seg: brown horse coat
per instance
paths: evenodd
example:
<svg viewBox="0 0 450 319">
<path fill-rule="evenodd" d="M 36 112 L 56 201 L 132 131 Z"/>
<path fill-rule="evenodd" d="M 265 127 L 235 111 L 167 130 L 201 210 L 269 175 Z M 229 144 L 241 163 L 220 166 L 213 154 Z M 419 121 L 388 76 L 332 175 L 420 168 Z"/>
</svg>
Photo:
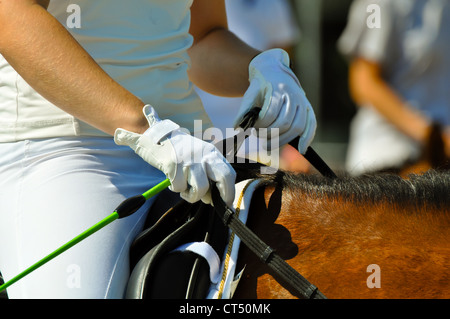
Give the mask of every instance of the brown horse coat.
<svg viewBox="0 0 450 319">
<path fill-rule="evenodd" d="M 430 172 L 423 175 L 411 176 L 408 180 L 395 175 L 376 174 L 357 177 L 340 177 L 334 181 L 319 176 L 295 175 L 284 173 L 264 177 L 264 186 L 253 197 L 248 226 L 292 266 L 317 287 L 329 298 L 450 298 L 450 172 Z M 279 283 L 273 273 L 243 246 L 240 253 L 238 270 L 246 264 L 244 275 L 235 294 L 235 298 L 293 298 L 286 283 Z"/>
</svg>

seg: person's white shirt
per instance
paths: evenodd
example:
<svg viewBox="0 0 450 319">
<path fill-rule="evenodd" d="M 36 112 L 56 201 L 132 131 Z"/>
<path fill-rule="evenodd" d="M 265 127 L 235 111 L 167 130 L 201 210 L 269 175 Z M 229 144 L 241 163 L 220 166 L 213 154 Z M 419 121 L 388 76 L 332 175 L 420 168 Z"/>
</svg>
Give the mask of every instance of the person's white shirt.
<svg viewBox="0 0 450 319">
<path fill-rule="evenodd" d="M 102 1 L 80 0 L 75 2 L 59 0 L 50 2 L 48 11 L 65 26 L 74 37 L 110 76 L 147 104 L 153 105 L 162 118 L 168 118 L 194 133 L 195 128 L 198 132 L 211 124 L 199 98 L 188 79 L 187 72 L 190 62 L 186 49 L 192 45 L 193 39 L 189 33 L 191 0 L 156 0 L 148 1 L 138 0 L 128 1 L 116 0 Z M 0 54 L 0 142 L 5 142 L 36 138 L 45 138 L 59 136 L 105 136 L 104 133 L 73 117 L 46 100 L 25 82 Z M 74 22 L 76 11 L 79 15 L 79 29 Z M 194 128 L 193 119 L 199 120 L 199 126 Z M 78 72 L 75 67 L 72 72 Z"/>
</svg>

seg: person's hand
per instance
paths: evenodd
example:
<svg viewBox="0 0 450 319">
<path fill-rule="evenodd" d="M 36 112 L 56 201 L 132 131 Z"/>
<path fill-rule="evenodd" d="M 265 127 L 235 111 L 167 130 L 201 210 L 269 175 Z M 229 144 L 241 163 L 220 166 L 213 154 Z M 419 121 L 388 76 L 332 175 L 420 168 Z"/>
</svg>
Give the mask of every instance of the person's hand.
<svg viewBox="0 0 450 319">
<path fill-rule="evenodd" d="M 279 128 L 279 146 L 285 145 L 295 138 L 300 136 L 298 148 L 303 155 L 314 138 L 317 124 L 314 112 L 301 86 L 299 81 L 293 72 L 289 67 L 289 56 L 284 50 L 278 49 L 273 49 L 264 52 L 256 56 L 251 62 L 249 66 L 249 75 L 250 85 L 243 98 L 242 104 L 234 123 L 234 127 L 238 128 L 239 124 L 246 113 L 256 106 L 261 108 L 258 119 L 255 123 L 254 128 L 267 128 L 269 135 L 271 128 Z M 271 149 L 270 139 L 270 134 L 267 145 Z"/>
<path fill-rule="evenodd" d="M 201 200 L 207 204 L 211 203 L 210 186 L 210 181 L 215 183 L 225 203 L 231 206 L 234 199 L 236 173 L 215 146 L 181 131 L 179 126 L 170 120 L 161 120 L 154 109 L 150 105 L 146 105 L 143 110 L 149 124 L 149 129 L 143 134 L 135 133 L 119 128 L 115 132 L 114 137 L 116 144 L 129 146 L 147 162 L 164 173 L 171 181 L 170 189 L 175 192 L 179 192 L 182 198 L 192 203 Z"/>
</svg>

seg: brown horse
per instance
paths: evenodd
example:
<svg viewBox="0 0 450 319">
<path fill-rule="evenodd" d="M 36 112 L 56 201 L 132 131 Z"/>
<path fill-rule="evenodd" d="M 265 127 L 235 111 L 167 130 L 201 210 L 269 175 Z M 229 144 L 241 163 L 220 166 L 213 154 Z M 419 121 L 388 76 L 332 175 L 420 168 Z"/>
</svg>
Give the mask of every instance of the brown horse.
<svg viewBox="0 0 450 319">
<path fill-rule="evenodd" d="M 429 299 L 450 298 L 450 172 L 430 172 L 404 179 L 396 175 L 380 174 L 357 177 L 342 177 L 332 180 L 314 175 L 296 175 L 279 172 L 279 174 L 262 177 L 263 186 L 253 196 L 247 225 L 295 269 L 319 289 L 327 298 L 420 298 Z M 296 298 L 282 281 L 242 244 L 236 270 L 246 269 L 235 293 L 234 298 Z"/>
<path fill-rule="evenodd" d="M 438 124 L 434 123 L 430 128 L 424 145 L 420 156 L 416 161 L 405 163 L 401 168 L 392 170 L 392 172 L 396 173 L 403 177 L 407 178 L 411 174 L 421 174 L 431 169 L 444 170 L 450 170 L 450 159 L 446 153 L 445 149 L 445 145 L 442 127 Z"/>
</svg>

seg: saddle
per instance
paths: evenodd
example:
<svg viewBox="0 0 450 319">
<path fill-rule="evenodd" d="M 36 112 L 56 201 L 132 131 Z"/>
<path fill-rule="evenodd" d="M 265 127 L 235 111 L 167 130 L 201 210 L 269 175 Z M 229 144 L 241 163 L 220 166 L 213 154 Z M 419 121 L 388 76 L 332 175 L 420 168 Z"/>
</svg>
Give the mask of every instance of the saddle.
<svg viewBox="0 0 450 319">
<path fill-rule="evenodd" d="M 125 298 L 130 299 L 205 299 L 211 283 L 210 270 L 211 266 L 205 258 L 191 250 L 179 248 L 190 243 L 203 243 L 204 247 L 210 247 L 216 252 L 217 256 L 223 251 L 226 245 L 228 230 L 213 211 L 213 207 L 200 202 L 192 204 L 180 199 L 177 203 L 166 211 L 154 224 L 143 231 L 133 242 L 130 251 L 130 259 L 132 272 L 127 287 Z M 165 196 L 160 196 L 159 199 L 169 202 Z M 157 213 L 152 210 L 151 214 Z"/>
</svg>

